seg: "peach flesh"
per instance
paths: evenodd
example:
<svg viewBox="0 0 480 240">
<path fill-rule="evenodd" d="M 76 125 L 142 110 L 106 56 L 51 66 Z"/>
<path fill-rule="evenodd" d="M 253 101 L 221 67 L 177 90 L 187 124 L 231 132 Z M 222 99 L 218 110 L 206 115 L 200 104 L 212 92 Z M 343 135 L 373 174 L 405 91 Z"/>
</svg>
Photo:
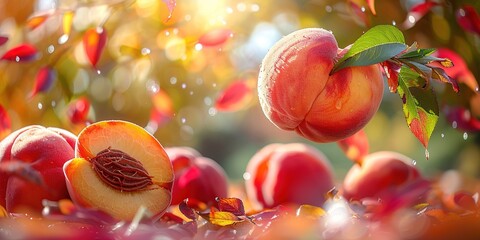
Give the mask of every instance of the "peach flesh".
<svg viewBox="0 0 480 240">
<path fill-rule="evenodd" d="M 332 169 L 326 157 L 319 150 L 304 144 L 295 143 L 291 144 L 271 144 L 265 147 L 256 153 L 248 163 L 246 173 L 247 178 L 245 182 L 247 194 L 255 209 L 270 208 L 282 204 L 307 204 L 321 206 L 325 200 L 325 194 L 334 187 Z"/>
<path fill-rule="evenodd" d="M 258 93 L 261 106 L 267 118 L 275 125 L 281 129 L 295 131 L 307 139 L 318 142 L 331 142 L 340 140 L 353 134 L 365 126 L 377 111 L 383 96 L 383 78 L 380 67 L 376 65 L 345 68 L 333 74 L 329 75 L 335 63 L 347 51 L 338 48 L 337 42 L 331 32 L 318 28 L 309 28 L 296 31 L 284 37 L 271 48 L 263 60 L 258 80 Z"/>
<path fill-rule="evenodd" d="M 0 204 L 4 206 L 10 212 L 28 212 L 36 214 L 41 213 L 43 199 L 54 200 L 69 198 L 62 171 L 63 164 L 68 160 L 74 157 L 74 149 L 71 144 L 75 142 L 76 136 L 72 133 L 63 129 L 49 127 L 47 128 L 37 125 L 31 125 L 20 129 L 12 133 L 0 142 L 0 161 L 4 164 L 13 163 L 13 161 L 20 161 L 27 164 L 38 173 L 43 181 L 43 187 L 41 182 L 32 182 L 32 179 L 28 179 L 0 171 Z M 33 173 L 27 173 L 31 178 Z"/>
<path fill-rule="evenodd" d="M 173 147 L 165 149 L 172 162 L 175 173 L 175 180 L 172 192 L 172 204 L 178 204 L 186 198 L 194 198 L 205 203 L 210 204 L 214 202 L 216 197 L 227 198 L 228 186 L 228 178 L 222 167 L 212 159 L 201 156 L 202 155 L 193 148 L 185 147 Z"/>
<path fill-rule="evenodd" d="M 75 158 L 65 164 L 64 169 L 68 189 L 73 201 L 83 206 L 96 208 L 106 212 L 118 219 L 132 219 L 141 206 L 146 207 L 148 211 L 156 216 L 160 216 L 171 203 L 171 190 L 174 176 L 172 166 L 166 152 L 158 141 L 141 127 L 134 124 L 122 121 L 103 121 L 92 124 L 80 132 L 76 145 Z M 148 186 L 143 189 L 134 191 L 124 191 L 115 188 L 105 182 L 92 167 L 91 160 L 101 151 L 108 148 L 120 150 L 124 152 L 140 162 L 151 177 L 153 184 Z"/>
</svg>

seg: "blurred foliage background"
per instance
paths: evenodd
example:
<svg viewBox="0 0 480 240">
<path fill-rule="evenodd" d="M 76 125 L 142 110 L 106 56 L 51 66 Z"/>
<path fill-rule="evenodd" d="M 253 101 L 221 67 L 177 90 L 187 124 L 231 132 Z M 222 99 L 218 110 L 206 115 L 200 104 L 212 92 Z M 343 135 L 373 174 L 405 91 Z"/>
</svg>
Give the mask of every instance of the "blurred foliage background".
<svg viewBox="0 0 480 240">
<path fill-rule="evenodd" d="M 27 43 L 36 47 L 35 58 L 27 61 L 0 61 L 0 104 L 5 110 L 10 123 L 10 131 L 32 124 L 61 127 L 77 133 L 89 122 L 110 119 L 122 119 L 144 126 L 165 146 L 190 146 L 223 165 L 232 181 L 241 181 L 247 162 L 254 153 L 267 144 L 277 142 L 304 142 L 316 147 L 325 153 L 334 167 L 339 182 L 352 164 L 335 143 L 321 144 L 310 142 L 293 133 L 277 129 L 264 116 L 258 104 L 255 83 L 260 64 L 269 47 L 283 36 L 300 28 L 319 27 L 331 30 L 342 48 L 352 43 L 370 27 L 381 24 L 397 25 L 402 31 L 408 44 L 418 41 L 420 48 L 448 48 L 454 50 L 465 60 L 476 79 L 480 78 L 479 36 L 459 26 L 456 15 L 463 6 L 468 5 L 479 11 L 480 2 L 475 0 L 438 0 L 420 15 L 412 15 L 412 9 L 425 1 L 411 0 L 374 1 L 376 16 L 363 0 L 185 0 L 171 1 L 149 0 L 26 0 L 20 1 L 0 0 L 0 35 L 9 39 L 0 48 L 0 55 L 21 44 Z M 465 131 L 446 119 L 442 112 L 428 148 L 430 159 L 426 160 L 424 148 L 408 129 L 402 110 L 401 99 L 386 88 L 381 108 L 365 129 L 369 137 L 371 151 L 396 151 L 409 156 L 424 173 L 432 177 L 450 169 L 456 169 L 468 177 L 480 177 L 480 138 L 477 130 Z M 435 88 L 441 105 L 448 104 L 464 105 L 475 118 L 480 119 L 480 107 L 469 102 L 477 94 L 464 87 L 458 95 L 439 83 Z M 83 42 L 87 30 L 101 26 L 106 31 L 107 41 L 95 67 L 90 63 Z M 225 111 L 219 109 L 216 104 L 224 90 L 233 82 L 243 82 L 250 87 L 240 102 Z M 54 73 L 35 95 L 32 90 L 39 81 L 38 71 L 47 65 Z M 172 5 L 176 5 L 169 16 Z"/>
</svg>

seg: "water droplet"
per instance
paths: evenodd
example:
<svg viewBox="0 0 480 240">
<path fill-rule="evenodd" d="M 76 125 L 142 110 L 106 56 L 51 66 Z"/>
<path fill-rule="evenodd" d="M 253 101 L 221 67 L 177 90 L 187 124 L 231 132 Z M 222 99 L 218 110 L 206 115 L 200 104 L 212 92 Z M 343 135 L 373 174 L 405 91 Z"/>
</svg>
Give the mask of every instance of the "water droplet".
<svg viewBox="0 0 480 240">
<path fill-rule="evenodd" d="M 210 106 L 213 102 L 213 100 L 209 97 L 205 97 L 204 100 L 205 105 Z"/>
<path fill-rule="evenodd" d="M 96 72 L 98 75 L 101 75 L 101 70 L 97 69 Z"/>
<path fill-rule="evenodd" d="M 182 89 L 185 89 L 187 87 L 186 83 L 182 83 L 181 86 Z"/>
<path fill-rule="evenodd" d="M 216 88 L 217 86 L 216 82 L 215 84 L 214 82 L 212 85 L 213 88 Z"/>
<path fill-rule="evenodd" d="M 141 50 L 141 54 L 144 56 L 149 55 L 151 52 L 152 51 L 148 48 L 142 48 Z"/>
<path fill-rule="evenodd" d="M 146 84 L 147 90 L 148 92 L 149 90 L 149 92 L 154 94 L 159 92 L 160 91 L 160 87 L 158 83 L 157 82 L 153 80 L 149 80 L 149 82 L 148 80 Z"/>
<path fill-rule="evenodd" d="M 480 91 L 478 86 L 477 88 L 476 86 L 475 91 L 478 92 Z"/>
<path fill-rule="evenodd" d="M 251 174 L 247 172 L 246 171 L 243 175 L 243 179 L 245 180 L 249 180 L 251 178 Z"/>
<path fill-rule="evenodd" d="M 60 38 L 59 36 L 58 43 L 60 44 L 64 44 L 68 41 L 69 37 L 67 34 L 63 34 Z"/>
<path fill-rule="evenodd" d="M 425 156 L 427 160 L 428 160 L 430 156 L 429 153 L 428 149 L 425 149 Z"/>
<path fill-rule="evenodd" d="M 361 9 L 362 12 L 365 12 L 366 10 L 366 8 L 362 6 Z"/>
<path fill-rule="evenodd" d="M 257 4 L 253 4 L 250 6 L 250 10 L 253 12 L 258 12 L 260 10 L 260 6 Z"/>
<path fill-rule="evenodd" d="M 464 132 L 463 137 L 464 140 L 467 140 L 468 138 L 468 133 L 466 132 Z"/>
<path fill-rule="evenodd" d="M 181 118 L 181 123 L 184 124 L 186 123 L 186 118 L 184 117 Z"/>
<path fill-rule="evenodd" d="M 395 20 L 392 20 L 392 25 L 395 26 L 397 25 L 395 24 L 397 24 Z"/>
<path fill-rule="evenodd" d="M 177 78 L 175 77 L 171 77 L 170 79 L 170 83 L 173 85 L 175 85 L 177 82 Z"/>
<path fill-rule="evenodd" d="M 339 110 L 342 108 L 342 102 L 343 101 L 340 100 L 336 101 L 335 106 L 336 109 Z"/>
<path fill-rule="evenodd" d="M 456 129 L 457 127 L 457 123 L 458 122 L 454 121 L 452 123 L 452 128 Z"/>
<path fill-rule="evenodd" d="M 417 163 L 416 160 L 412 160 L 412 164 L 414 167 Z"/>
<path fill-rule="evenodd" d="M 51 106 L 54 107 L 56 106 L 56 101 L 53 100 L 51 103 Z"/>
<path fill-rule="evenodd" d="M 195 45 L 195 50 L 199 51 L 203 49 L 203 45 L 199 43 L 198 43 L 196 44 Z"/>
<path fill-rule="evenodd" d="M 226 13 L 229 14 L 233 13 L 233 8 L 231 7 L 227 7 L 226 9 Z"/>
<path fill-rule="evenodd" d="M 441 137 L 444 138 L 445 136 L 444 132 L 443 134 L 442 132 Z"/>
<path fill-rule="evenodd" d="M 20 57 L 18 56 L 16 56 L 15 59 L 16 62 L 20 62 Z"/>
<path fill-rule="evenodd" d="M 327 5 L 325 8 L 326 12 L 331 13 L 333 9 L 330 5 Z"/>
<path fill-rule="evenodd" d="M 40 101 L 37 105 L 37 107 L 40 111 L 43 107 L 43 105 Z"/>
<path fill-rule="evenodd" d="M 194 93 L 194 91 L 192 89 L 189 93 L 189 95 L 193 95 Z"/>
<path fill-rule="evenodd" d="M 217 113 L 217 109 L 213 107 L 210 107 L 208 110 L 208 114 L 211 116 L 215 116 Z"/>
<path fill-rule="evenodd" d="M 413 24 L 416 22 L 416 18 L 412 15 L 409 15 L 408 17 L 408 21 Z"/>
<path fill-rule="evenodd" d="M 47 48 L 47 52 L 50 54 L 51 54 L 55 51 L 55 47 L 53 45 L 49 45 Z"/>
</svg>

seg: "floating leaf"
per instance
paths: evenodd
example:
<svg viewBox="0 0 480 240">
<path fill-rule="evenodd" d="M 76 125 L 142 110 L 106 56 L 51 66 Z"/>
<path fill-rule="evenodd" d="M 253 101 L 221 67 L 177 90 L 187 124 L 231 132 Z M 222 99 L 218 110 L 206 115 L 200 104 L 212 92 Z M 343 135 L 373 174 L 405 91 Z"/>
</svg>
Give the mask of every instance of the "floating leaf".
<svg viewBox="0 0 480 240">
<path fill-rule="evenodd" d="M 0 106 L 0 141 L 11 133 L 11 121 L 9 117 L 8 113 L 5 108 L 1 105 Z"/>
<path fill-rule="evenodd" d="M 360 5 L 361 4 L 359 3 L 364 1 L 353 0 L 349 0 L 348 4 L 348 8 L 350 11 L 351 16 L 356 23 L 363 27 L 366 27 L 370 25 L 368 16 L 367 15 L 364 7 Z"/>
<path fill-rule="evenodd" d="M 72 26 L 73 21 L 74 13 L 73 11 L 68 11 L 63 14 L 62 22 L 63 32 L 63 33 L 65 36 L 69 36 L 71 32 Z"/>
<path fill-rule="evenodd" d="M 29 61 L 34 59 L 37 55 L 37 50 L 33 45 L 27 44 L 21 44 L 8 50 L 0 59 L 5 60 L 18 62 L 23 61 Z"/>
<path fill-rule="evenodd" d="M 174 10 L 176 6 L 176 0 L 162 0 L 166 5 L 169 11 L 169 14 L 166 21 L 170 20 L 172 16 Z"/>
<path fill-rule="evenodd" d="M 88 117 L 89 112 L 90 108 L 90 104 L 89 100 L 85 97 L 81 97 L 71 102 L 70 103 L 67 109 L 67 116 L 71 123 L 76 124 L 85 124 L 89 122 Z"/>
<path fill-rule="evenodd" d="M 397 91 L 401 98 L 403 103 L 403 111 L 408 125 L 411 131 L 423 145 L 427 149 L 430 137 L 438 120 L 439 112 L 438 105 L 435 94 L 431 88 L 420 88 L 416 86 L 419 80 L 420 75 L 412 70 L 408 66 L 403 66 L 399 75 L 399 82 L 398 91 Z"/>
<path fill-rule="evenodd" d="M 467 85 L 471 90 L 476 91 L 479 86 L 475 77 L 469 68 L 467 64 L 461 56 L 455 52 L 449 49 L 445 48 L 439 48 L 433 55 L 440 58 L 450 59 L 454 64 L 453 66 L 447 67 L 435 62 L 429 65 L 441 67 L 446 73 L 448 75 L 459 82 Z"/>
<path fill-rule="evenodd" d="M 217 98 L 215 102 L 215 108 L 220 111 L 236 111 L 241 109 L 247 105 L 251 100 L 253 96 L 253 86 L 247 81 L 239 80 L 233 82 L 222 91 Z"/>
<path fill-rule="evenodd" d="M 397 29 L 396 27 L 388 25 L 378 25 L 369 30 L 354 42 L 354 43 L 348 51 L 334 66 L 331 73 L 332 74 L 346 67 L 359 66 L 365 66 L 383 62 L 395 56 L 403 51 L 407 48 L 402 32 Z"/>
<path fill-rule="evenodd" d="M 7 36 L 1 36 L 0 34 L 0 46 L 4 45 L 9 39 Z"/>
<path fill-rule="evenodd" d="M 447 106 L 442 109 L 448 121 L 451 123 L 455 122 L 459 130 L 470 132 L 480 132 L 480 120 L 474 116 L 473 117 L 471 112 L 467 109 L 463 107 L 449 107 Z"/>
<path fill-rule="evenodd" d="M 411 7 L 407 15 L 407 17 L 403 23 L 402 26 L 404 29 L 408 29 L 412 27 L 424 16 L 430 11 L 432 7 L 439 5 L 439 3 L 433 1 L 427 0 L 424 2 L 422 2 L 415 5 Z"/>
<path fill-rule="evenodd" d="M 367 5 L 368 3 L 369 8 L 373 15 L 376 15 L 375 4 L 375 0 L 367 0 Z"/>
<path fill-rule="evenodd" d="M 480 35 L 480 16 L 474 7 L 470 5 L 465 5 L 456 11 L 456 18 L 457 22 L 464 30 Z"/>
<path fill-rule="evenodd" d="M 38 15 L 31 17 L 26 21 L 26 25 L 30 30 L 34 30 L 35 29 L 41 25 L 46 22 L 46 21 L 52 14 L 53 13 L 50 12 L 46 13 Z"/>
<path fill-rule="evenodd" d="M 239 218 L 234 214 L 230 212 L 218 211 L 211 211 L 208 217 L 208 220 L 213 224 L 219 226 L 227 226 L 244 221 L 245 220 Z"/>
<path fill-rule="evenodd" d="M 105 29 L 101 27 L 96 27 L 98 28 L 92 28 L 87 30 L 84 35 L 83 38 L 83 43 L 86 54 L 91 64 L 95 69 L 97 64 L 97 63 L 104 49 L 107 39 L 107 33 Z"/>
<path fill-rule="evenodd" d="M 35 82 L 32 90 L 30 94 L 30 98 L 36 95 L 37 93 L 42 92 L 47 92 L 51 87 L 56 78 L 56 73 L 55 69 L 54 69 L 49 66 L 45 66 L 41 68 L 40 68 L 35 78 Z"/>
<path fill-rule="evenodd" d="M 367 136 L 363 129 L 353 135 L 345 139 L 338 141 L 337 143 L 342 150 L 349 159 L 357 163 L 361 164 L 361 162 L 364 156 L 366 156 L 369 152 L 369 144 Z"/>
<path fill-rule="evenodd" d="M 189 219 L 194 220 L 197 218 L 197 215 L 196 215 L 194 210 L 187 205 L 188 199 L 186 199 L 179 204 L 179 209 L 182 214 Z"/>
<path fill-rule="evenodd" d="M 203 46 L 208 47 L 213 47 L 218 46 L 224 43 L 233 36 L 233 32 L 229 29 L 215 29 L 206 33 L 199 38 L 198 43 L 199 43 Z"/>
<path fill-rule="evenodd" d="M 221 211 L 229 212 L 237 216 L 241 216 L 245 215 L 244 205 L 243 204 L 242 200 L 241 200 L 237 198 L 217 198 L 218 209 Z"/>
</svg>

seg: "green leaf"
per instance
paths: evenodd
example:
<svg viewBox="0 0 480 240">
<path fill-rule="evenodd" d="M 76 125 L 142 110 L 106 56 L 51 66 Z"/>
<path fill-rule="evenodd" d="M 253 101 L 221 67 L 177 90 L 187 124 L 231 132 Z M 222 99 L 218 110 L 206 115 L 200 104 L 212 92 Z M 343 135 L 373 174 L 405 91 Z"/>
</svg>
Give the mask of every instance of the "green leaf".
<svg viewBox="0 0 480 240">
<path fill-rule="evenodd" d="M 423 145 L 427 149 L 430 137 L 438 120 L 439 114 L 439 109 L 435 94 L 432 88 L 420 88 L 415 84 L 411 84 L 418 82 L 421 76 L 407 66 L 403 66 L 400 71 L 399 78 L 398 94 L 399 94 L 403 102 L 403 111 L 405 115 L 407 123 L 411 131 Z"/>
<path fill-rule="evenodd" d="M 370 29 L 353 43 L 351 47 L 348 51 L 334 66 L 331 73 L 332 74 L 346 67 L 359 66 L 366 66 L 378 63 L 383 62 L 399 54 L 407 48 L 402 32 L 395 27 L 390 25 L 379 25 Z"/>
</svg>

